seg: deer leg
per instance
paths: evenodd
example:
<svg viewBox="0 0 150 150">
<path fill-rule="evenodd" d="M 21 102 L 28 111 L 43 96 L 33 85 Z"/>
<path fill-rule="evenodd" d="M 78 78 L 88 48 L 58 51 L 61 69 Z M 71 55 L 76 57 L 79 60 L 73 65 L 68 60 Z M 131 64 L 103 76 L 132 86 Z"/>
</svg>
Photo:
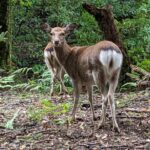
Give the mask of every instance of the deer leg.
<svg viewBox="0 0 150 150">
<path fill-rule="evenodd" d="M 114 74 L 112 78 L 112 79 L 109 84 L 108 99 L 110 104 L 111 114 L 112 114 L 113 128 L 114 130 L 120 132 L 120 130 L 116 120 L 116 112 L 115 107 L 114 94 L 118 83 L 118 79 L 120 71 L 117 70 Z"/>
<path fill-rule="evenodd" d="M 89 98 L 90 106 L 92 114 L 93 120 L 93 122 L 96 118 L 94 112 L 93 104 L 93 100 L 92 96 L 93 92 L 92 90 L 93 90 L 91 85 L 88 85 L 87 88 L 87 90 Z"/>
<path fill-rule="evenodd" d="M 67 90 L 64 84 L 63 79 L 65 73 L 63 69 L 62 70 L 62 66 L 61 68 L 57 68 L 56 73 L 57 80 L 60 82 L 60 90 L 59 95 L 64 94 L 62 93 L 67 93 Z"/>
<path fill-rule="evenodd" d="M 98 128 L 100 128 L 104 125 L 106 118 L 106 111 L 108 100 L 107 95 L 107 91 L 106 84 L 105 75 L 103 71 L 100 72 L 102 73 L 99 73 L 93 72 L 93 78 L 99 89 L 102 94 L 102 109 L 101 120 L 98 126 Z"/>
<path fill-rule="evenodd" d="M 54 90 L 54 75 L 52 71 L 51 72 L 51 79 L 52 77 L 51 82 L 50 95 L 51 97 L 54 93 L 53 94 Z"/>
<path fill-rule="evenodd" d="M 74 104 L 72 112 L 72 120 L 75 120 L 75 116 L 76 110 L 78 104 L 79 98 L 80 92 L 79 94 L 80 88 L 79 87 L 79 83 L 78 83 L 75 81 L 73 81 L 74 91 Z"/>
<path fill-rule="evenodd" d="M 68 92 L 64 84 L 63 80 L 65 72 L 63 69 L 64 68 L 61 68 L 60 73 L 60 79 L 61 87 L 61 91 L 65 93 L 69 93 Z"/>
<path fill-rule="evenodd" d="M 61 73 L 61 68 L 57 68 L 57 79 L 60 83 L 60 89 L 59 94 L 60 96 L 63 92 L 63 84 L 62 86 L 63 83 Z"/>
<path fill-rule="evenodd" d="M 103 127 L 106 119 L 106 110 L 108 102 L 107 93 L 106 85 L 105 84 L 100 86 L 101 90 L 100 88 L 102 95 L 102 110 L 100 124 L 99 122 L 98 128 L 99 128 Z"/>
<path fill-rule="evenodd" d="M 100 123 L 99 122 L 98 128 L 99 128 L 103 127 L 106 119 L 106 110 L 108 102 L 108 98 L 104 95 L 102 95 L 102 111 Z"/>
<path fill-rule="evenodd" d="M 54 95 L 53 94 L 54 82 L 55 78 L 54 71 L 53 71 L 48 59 L 49 58 L 45 58 L 45 62 L 47 67 L 51 74 L 51 81 L 50 86 L 51 84 L 50 92 L 50 96 Z"/>
</svg>

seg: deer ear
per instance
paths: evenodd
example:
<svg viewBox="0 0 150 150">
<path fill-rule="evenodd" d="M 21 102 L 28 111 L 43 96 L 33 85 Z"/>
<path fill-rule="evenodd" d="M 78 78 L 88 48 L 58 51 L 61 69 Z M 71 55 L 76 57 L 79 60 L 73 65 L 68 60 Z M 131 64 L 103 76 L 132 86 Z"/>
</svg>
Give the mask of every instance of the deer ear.
<svg viewBox="0 0 150 150">
<path fill-rule="evenodd" d="M 45 23 L 41 25 L 41 29 L 46 32 L 50 32 L 51 30 L 51 28 L 48 23 Z"/>
<path fill-rule="evenodd" d="M 65 32 L 68 33 L 69 33 L 75 29 L 76 27 L 77 29 L 77 25 L 74 23 L 70 24 L 68 24 L 65 28 Z"/>
</svg>

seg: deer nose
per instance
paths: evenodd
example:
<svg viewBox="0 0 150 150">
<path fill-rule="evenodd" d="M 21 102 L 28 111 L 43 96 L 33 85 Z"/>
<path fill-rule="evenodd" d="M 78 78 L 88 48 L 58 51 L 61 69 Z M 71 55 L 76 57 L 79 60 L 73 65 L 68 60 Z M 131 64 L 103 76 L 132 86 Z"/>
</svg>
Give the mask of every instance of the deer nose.
<svg viewBox="0 0 150 150">
<path fill-rule="evenodd" d="M 55 41 L 55 44 L 58 45 L 59 43 L 59 41 Z"/>
</svg>

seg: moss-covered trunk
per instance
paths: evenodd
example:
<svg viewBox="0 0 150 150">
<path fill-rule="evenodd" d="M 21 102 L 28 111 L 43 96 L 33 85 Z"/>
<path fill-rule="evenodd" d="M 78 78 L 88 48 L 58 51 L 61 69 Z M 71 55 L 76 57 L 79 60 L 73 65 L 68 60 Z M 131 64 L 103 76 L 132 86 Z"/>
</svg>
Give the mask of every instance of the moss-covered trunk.
<svg viewBox="0 0 150 150">
<path fill-rule="evenodd" d="M 1 0 L 0 3 L 0 24 L 1 28 L 0 29 L 0 33 L 2 32 L 6 32 L 7 30 L 7 14 L 8 4 L 8 0 Z M 8 61 L 9 54 L 9 50 L 8 50 L 5 42 L 1 41 L 0 44 L 0 67 L 2 67 L 6 65 L 7 65 Z"/>
<path fill-rule="evenodd" d="M 124 60 L 123 67 L 121 74 L 121 81 L 122 83 L 126 81 L 127 79 L 126 73 L 129 72 L 130 68 L 129 69 L 130 61 L 128 57 L 127 58 L 127 53 L 122 41 L 117 30 L 117 28 L 115 24 L 114 19 L 111 8 L 111 5 L 106 5 L 105 7 L 101 8 L 97 8 L 94 6 L 87 4 L 83 4 L 83 8 L 92 15 L 94 16 L 104 35 L 104 37 L 105 39 L 113 42 L 118 45 L 122 52 L 124 56 Z"/>
</svg>

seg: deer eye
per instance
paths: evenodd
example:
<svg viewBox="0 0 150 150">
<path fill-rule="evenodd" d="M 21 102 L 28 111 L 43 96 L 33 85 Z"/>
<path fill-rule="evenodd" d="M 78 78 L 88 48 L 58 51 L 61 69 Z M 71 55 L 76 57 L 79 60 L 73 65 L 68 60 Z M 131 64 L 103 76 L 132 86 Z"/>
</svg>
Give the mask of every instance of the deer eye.
<svg viewBox="0 0 150 150">
<path fill-rule="evenodd" d="M 51 33 L 49 34 L 52 36 L 55 34 Z"/>
<path fill-rule="evenodd" d="M 64 36 L 65 34 L 66 33 L 61 33 L 60 36 Z"/>
</svg>

